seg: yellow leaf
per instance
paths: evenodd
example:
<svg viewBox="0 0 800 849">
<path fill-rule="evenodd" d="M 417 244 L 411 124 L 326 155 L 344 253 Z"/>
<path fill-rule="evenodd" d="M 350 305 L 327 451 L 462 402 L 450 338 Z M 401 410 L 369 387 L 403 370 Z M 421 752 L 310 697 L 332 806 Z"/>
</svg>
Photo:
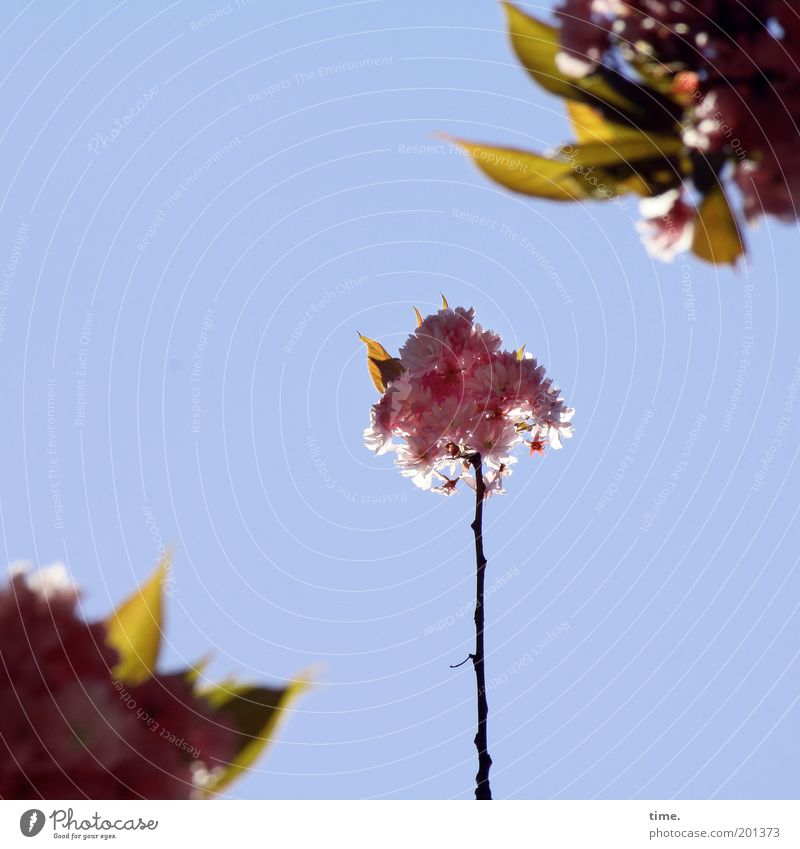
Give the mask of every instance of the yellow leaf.
<svg viewBox="0 0 800 849">
<path fill-rule="evenodd" d="M 391 356 L 381 344 L 374 340 L 359 334 L 359 338 L 367 347 L 368 370 L 373 383 L 378 391 L 382 394 L 389 383 L 397 378 L 404 370 L 398 359 Z"/>
<path fill-rule="evenodd" d="M 736 217 L 731 209 L 724 191 L 718 184 L 706 194 L 700 204 L 696 220 L 692 245 L 693 254 L 713 264 L 734 264 L 746 252 Z"/>
<path fill-rule="evenodd" d="M 113 671 L 115 678 L 131 684 L 140 683 L 150 677 L 156 665 L 161 642 L 163 619 L 163 608 L 162 587 L 170 569 L 171 554 L 166 554 L 148 580 L 113 612 L 106 621 L 107 641 L 119 653 L 119 660 Z"/>
<path fill-rule="evenodd" d="M 522 345 L 517 351 L 516 354 L 516 358 L 519 362 L 520 361 L 524 358 L 525 349 L 526 345 Z"/>
<path fill-rule="evenodd" d="M 417 326 L 419 326 L 423 323 L 423 319 L 420 313 L 420 312 L 416 306 L 413 307 L 415 313 L 417 322 Z"/>
<path fill-rule="evenodd" d="M 211 780 L 203 789 L 202 794 L 208 796 L 218 794 L 253 763 L 276 736 L 278 725 L 286 716 L 293 701 L 311 685 L 306 677 L 300 677 L 283 688 L 274 688 L 225 682 L 209 688 L 199 694 L 210 704 L 218 719 L 224 724 L 235 729 L 238 735 L 235 753 L 230 762 L 223 766 L 220 771 L 213 774 Z"/>
<path fill-rule="evenodd" d="M 445 310 L 449 309 L 449 305 L 447 300 L 443 293 L 439 293 L 441 294 L 442 304 L 442 309 L 446 309 Z"/>
</svg>

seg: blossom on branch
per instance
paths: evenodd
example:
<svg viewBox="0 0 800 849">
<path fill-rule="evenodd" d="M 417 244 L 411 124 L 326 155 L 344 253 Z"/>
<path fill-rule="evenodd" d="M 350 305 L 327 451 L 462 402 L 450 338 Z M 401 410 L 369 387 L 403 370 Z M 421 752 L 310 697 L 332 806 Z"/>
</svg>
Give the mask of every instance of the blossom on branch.
<svg viewBox="0 0 800 849">
<path fill-rule="evenodd" d="M 562 439 L 572 435 L 572 409 L 568 408 L 545 371 L 529 353 L 502 350 L 500 336 L 474 322 L 474 309 L 450 309 L 444 301 L 444 308 L 422 320 L 400 349 L 398 358 L 393 358 L 379 345 L 381 353 L 393 362 L 395 378 L 375 381 L 383 396 L 371 409 L 371 423 L 364 433 L 365 445 L 379 455 L 392 450 L 402 473 L 420 487 L 448 496 L 454 492 L 459 479 L 474 485 L 469 475 L 460 476 L 474 455 L 479 455 L 486 470 L 484 478 L 487 495 L 503 492 L 502 483 L 515 459 L 511 454 L 519 445 L 560 448 Z M 378 345 L 362 336 L 367 344 Z"/>
</svg>

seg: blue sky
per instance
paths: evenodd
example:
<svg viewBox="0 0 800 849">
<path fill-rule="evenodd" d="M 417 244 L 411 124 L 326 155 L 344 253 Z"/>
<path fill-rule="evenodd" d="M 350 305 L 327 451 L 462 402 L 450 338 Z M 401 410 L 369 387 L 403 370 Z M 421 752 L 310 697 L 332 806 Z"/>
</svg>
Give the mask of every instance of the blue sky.
<svg viewBox="0 0 800 849">
<path fill-rule="evenodd" d="M 4 472 L 0 481 L 0 531 L 7 560 L 64 561 L 86 589 L 87 613 L 100 616 L 152 570 L 160 544 L 176 546 L 164 662 L 176 667 L 214 649 L 213 673 L 277 681 L 314 666 L 317 686 L 301 703 L 270 754 L 233 791 L 238 798 L 471 797 L 474 771 L 474 681 L 470 668 L 450 669 L 471 648 L 473 576 L 469 497 L 441 499 L 417 489 L 361 444 L 374 398 L 357 330 L 397 348 L 414 324 L 412 305 L 433 310 L 443 290 L 451 303 L 475 306 L 479 321 L 538 355 L 575 409 L 576 434 L 562 452 L 519 462 L 505 498 L 487 504 L 489 702 L 494 794 L 508 798 L 795 798 L 800 790 L 797 523 L 800 359 L 797 228 L 768 221 L 747 234 L 751 261 L 736 272 L 691 261 L 657 265 L 639 245 L 636 202 L 564 206 L 515 197 L 488 183 L 439 133 L 541 149 L 568 137 L 560 103 L 533 86 L 513 58 L 495 2 L 176 2 L 148 2 L 107 6 L 6 3 L 0 28 L 3 175 L 0 208 L 1 315 Z"/>
</svg>

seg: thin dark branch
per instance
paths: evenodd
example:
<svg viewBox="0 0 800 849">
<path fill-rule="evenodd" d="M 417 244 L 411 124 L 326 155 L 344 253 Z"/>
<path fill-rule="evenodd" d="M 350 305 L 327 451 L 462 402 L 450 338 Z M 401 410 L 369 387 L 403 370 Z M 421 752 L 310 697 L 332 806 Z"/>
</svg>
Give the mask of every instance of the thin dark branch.
<svg viewBox="0 0 800 849">
<path fill-rule="evenodd" d="M 478 724 L 475 743 L 478 754 L 478 771 L 476 775 L 475 797 L 479 800 L 492 800 L 489 776 L 492 761 L 488 751 L 487 725 L 488 719 L 488 704 L 486 696 L 484 632 L 485 628 L 484 601 L 485 573 L 487 562 L 484 554 L 482 533 L 483 505 L 485 494 L 485 485 L 482 472 L 482 460 L 480 454 L 473 454 L 468 458 L 475 471 L 476 496 L 475 517 L 471 525 L 475 539 L 476 569 L 476 604 L 474 617 L 476 633 L 475 653 L 471 655 L 476 676 Z"/>
</svg>

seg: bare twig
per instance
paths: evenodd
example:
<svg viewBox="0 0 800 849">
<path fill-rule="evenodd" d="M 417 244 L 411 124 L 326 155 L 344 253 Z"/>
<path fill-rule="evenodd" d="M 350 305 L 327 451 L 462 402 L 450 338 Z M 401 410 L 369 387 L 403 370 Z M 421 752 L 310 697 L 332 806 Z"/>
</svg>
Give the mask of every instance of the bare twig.
<svg viewBox="0 0 800 849">
<path fill-rule="evenodd" d="M 475 653 L 471 655 L 476 676 L 478 724 L 475 743 L 478 754 L 478 771 L 476 775 L 475 798 L 479 800 L 492 800 L 489 776 L 492 761 L 488 751 L 487 729 L 488 713 L 488 704 L 486 696 L 484 632 L 485 628 L 484 601 L 485 572 L 487 563 L 483 549 L 482 529 L 483 505 L 485 494 L 485 486 L 482 471 L 482 462 L 480 454 L 475 453 L 468 458 L 475 471 L 476 495 L 475 517 L 471 525 L 475 539 L 476 569 L 476 604 L 474 617 L 476 633 Z"/>
</svg>

